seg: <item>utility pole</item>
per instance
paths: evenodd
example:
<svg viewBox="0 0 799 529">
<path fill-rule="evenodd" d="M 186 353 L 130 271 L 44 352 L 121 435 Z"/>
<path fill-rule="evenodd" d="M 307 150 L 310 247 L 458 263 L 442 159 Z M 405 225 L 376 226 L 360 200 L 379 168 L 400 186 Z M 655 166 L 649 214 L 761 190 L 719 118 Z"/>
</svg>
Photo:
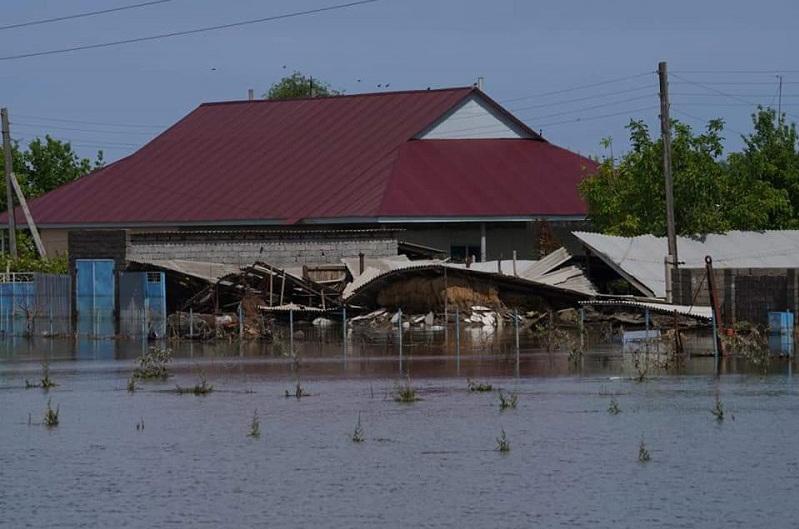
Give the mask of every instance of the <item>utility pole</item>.
<svg viewBox="0 0 799 529">
<path fill-rule="evenodd" d="M 14 212 L 13 191 L 11 177 L 12 179 L 13 164 L 8 113 L 7 107 L 0 109 L 0 116 L 2 124 L 2 136 L 4 152 L 4 162 L 8 220 L 9 242 L 9 247 L 10 253 L 13 258 L 17 258 L 16 231 L 16 225 Z"/>
<path fill-rule="evenodd" d="M 668 253 L 666 259 L 666 297 L 668 302 L 672 302 L 671 271 L 677 267 L 678 259 L 674 214 L 672 169 L 671 164 L 671 137 L 670 126 L 667 63 L 664 61 L 659 63 L 658 68 L 660 91 L 660 114 L 663 156 L 663 170 L 665 182 Z"/>
<path fill-rule="evenodd" d="M 778 124 L 782 123 L 781 103 L 782 101 L 782 95 L 783 75 L 777 75 L 779 81 L 778 96 Z"/>
</svg>

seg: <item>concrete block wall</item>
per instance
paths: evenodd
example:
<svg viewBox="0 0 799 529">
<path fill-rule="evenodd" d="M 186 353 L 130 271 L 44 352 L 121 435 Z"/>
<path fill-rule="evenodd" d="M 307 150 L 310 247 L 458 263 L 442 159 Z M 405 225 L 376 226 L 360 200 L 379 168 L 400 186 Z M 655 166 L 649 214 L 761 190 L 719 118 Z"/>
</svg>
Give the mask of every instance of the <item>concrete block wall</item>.
<svg viewBox="0 0 799 529">
<path fill-rule="evenodd" d="M 361 252 L 367 257 L 381 257 L 397 255 L 397 239 L 393 232 L 365 231 L 361 232 L 351 231 L 303 232 L 187 232 L 132 234 L 128 255 L 128 260 L 162 260 L 175 259 L 245 265 L 258 260 L 280 267 L 325 264 L 339 264 L 344 257 L 357 257 Z"/>
<path fill-rule="evenodd" d="M 799 269 L 772 268 L 756 269 L 714 269 L 715 284 L 724 323 L 731 324 L 737 321 L 745 321 L 762 324 L 767 324 L 767 311 L 786 311 L 799 312 Z M 682 268 L 673 272 L 672 279 L 675 303 L 710 306 L 710 296 L 704 268 Z"/>
<path fill-rule="evenodd" d="M 118 269 L 124 268 L 129 251 L 130 243 L 129 235 L 127 230 L 77 230 L 68 232 L 68 255 L 70 270 L 74 270 L 74 262 L 79 259 L 113 259 Z"/>
</svg>

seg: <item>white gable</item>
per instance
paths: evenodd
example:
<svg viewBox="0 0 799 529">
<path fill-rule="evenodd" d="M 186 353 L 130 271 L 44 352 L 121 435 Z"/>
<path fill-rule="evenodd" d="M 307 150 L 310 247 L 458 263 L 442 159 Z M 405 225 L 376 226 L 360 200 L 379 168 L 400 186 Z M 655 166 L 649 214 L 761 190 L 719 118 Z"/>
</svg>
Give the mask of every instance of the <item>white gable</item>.
<svg viewBox="0 0 799 529">
<path fill-rule="evenodd" d="M 486 139 L 509 138 L 529 138 L 529 134 L 505 116 L 484 102 L 482 98 L 476 95 L 472 95 L 463 103 L 451 113 L 444 116 L 417 136 L 417 139 Z"/>
</svg>

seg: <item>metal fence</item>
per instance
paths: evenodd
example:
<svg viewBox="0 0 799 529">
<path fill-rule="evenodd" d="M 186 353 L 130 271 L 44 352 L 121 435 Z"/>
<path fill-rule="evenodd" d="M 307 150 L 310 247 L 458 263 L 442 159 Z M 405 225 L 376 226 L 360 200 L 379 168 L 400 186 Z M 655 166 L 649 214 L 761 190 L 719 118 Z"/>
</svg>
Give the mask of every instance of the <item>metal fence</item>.
<svg viewBox="0 0 799 529">
<path fill-rule="evenodd" d="M 166 334 L 166 313 L 165 276 L 163 272 L 122 272 L 119 277 L 119 292 L 120 314 L 119 326 L 121 335 L 142 337 L 163 338 Z"/>
<path fill-rule="evenodd" d="M 66 335 L 71 332 L 71 303 L 70 299 L 71 281 L 69 275 L 34 273 L 0 273 L 0 334 L 14 336 L 49 336 Z"/>
</svg>

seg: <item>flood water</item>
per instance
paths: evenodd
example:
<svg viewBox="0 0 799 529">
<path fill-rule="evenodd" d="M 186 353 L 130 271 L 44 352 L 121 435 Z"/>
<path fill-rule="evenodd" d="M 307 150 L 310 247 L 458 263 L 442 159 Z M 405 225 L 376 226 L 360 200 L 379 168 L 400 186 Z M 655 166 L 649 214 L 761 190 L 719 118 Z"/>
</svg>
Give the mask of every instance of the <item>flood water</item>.
<svg viewBox="0 0 799 529">
<path fill-rule="evenodd" d="M 523 347 L 517 367 L 515 354 L 489 341 L 472 342 L 459 357 L 435 340 L 418 339 L 404 349 L 402 364 L 391 343 L 350 343 L 345 357 L 339 343 L 309 340 L 296 342 L 299 366 L 272 346 L 234 343 L 176 345 L 170 380 L 144 383 L 132 394 L 125 388 L 142 345 L 128 342 L 6 341 L 0 350 L 0 526 L 5 527 L 503 527 L 797 527 L 799 482 L 799 388 L 790 363 L 776 359 L 766 374 L 740 360 L 726 360 L 722 376 L 715 377 L 712 357 L 691 358 L 674 373 L 654 373 L 644 382 L 635 381 L 630 361 L 614 346 L 595 348 L 579 362 L 569 361 L 568 354 Z M 497 392 L 476 393 L 467 390 L 467 377 L 518 393 L 518 407 L 500 412 Z M 51 378 L 59 385 L 48 392 L 25 388 L 25 380 L 40 377 L 42 359 L 49 358 Z M 397 381 L 408 379 L 423 399 L 410 405 L 394 402 L 392 395 Z M 193 386 L 204 373 L 215 391 L 205 396 L 175 394 L 175 385 Z M 41 424 L 48 399 L 59 408 L 60 425 L 50 429 Z M 255 409 L 260 419 L 261 438 L 247 437 Z M 285 398 L 298 379 L 310 397 Z M 351 438 L 359 416 L 366 442 L 354 443 Z M 496 439 L 505 430 L 511 452 L 499 453 Z M 722 422 L 711 413 L 718 395 L 726 412 Z M 645 464 L 637 459 L 642 439 L 652 458 Z M 612 395 L 622 410 L 616 416 L 607 412 Z"/>
</svg>

